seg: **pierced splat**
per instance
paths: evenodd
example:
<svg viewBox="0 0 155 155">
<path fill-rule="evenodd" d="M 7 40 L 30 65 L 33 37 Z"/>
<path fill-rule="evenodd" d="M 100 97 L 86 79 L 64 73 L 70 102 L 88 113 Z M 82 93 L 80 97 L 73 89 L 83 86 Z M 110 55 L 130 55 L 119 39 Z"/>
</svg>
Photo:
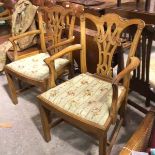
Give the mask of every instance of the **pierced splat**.
<svg viewBox="0 0 155 155">
<path fill-rule="evenodd" d="M 95 34 L 96 32 L 95 39 L 94 39 L 97 44 L 98 48 L 99 56 L 99 61 L 97 65 L 97 71 L 96 69 L 97 74 L 102 75 L 102 76 L 112 78 L 112 59 L 115 52 L 118 47 L 121 46 L 121 37 L 124 30 L 131 25 L 135 25 L 137 21 L 138 20 L 131 19 L 133 20 L 126 20 L 120 17 L 116 14 L 109 14 L 96 18 L 95 16 L 86 13 L 86 14 L 81 17 L 81 23 L 82 21 L 85 26 L 85 20 L 87 19 L 94 23 L 95 27 L 96 25 L 96 29 Z M 138 30 L 137 33 L 139 33 Z"/>
<path fill-rule="evenodd" d="M 49 31 L 47 32 L 49 32 L 52 37 L 53 35 L 52 42 L 54 44 L 55 44 L 59 42 L 60 42 L 61 38 L 62 30 L 66 28 L 65 27 L 64 15 L 59 13 L 60 12 L 51 12 L 47 15 L 48 17 L 47 28 Z"/>
<path fill-rule="evenodd" d="M 114 53 L 117 47 L 120 46 L 121 42 L 119 41 L 119 37 L 120 33 L 118 33 L 117 28 L 116 26 L 115 26 L 115 30 L 113 29 L 114 25 L 116 25 L 114 22 L 114 24 L 110 24 L 107 22 L 106 21 L 103 25 L 101 24 L 100 23 L 97 27 L 97 32 L 96 39 L 95 39 L 97 43 L 99 52 L 99 62 L 97 66 L 97 73 L 102 75 L 105 76 L 112 77 L 112 66 L 111 68 L 112 58 Z"/>
<path fill-rule="evenodd" d="M 49 37 L 48 44 L 49 46 L 53 46 L 57 44 L 58 43 L 62 42 L 62 41 L 70 38 L 73 37 L 73 32 L 75 21 L 75 15 L 74 10 L 70 8 L 71 9 L 65 9 L 64 7 L 60 6 L 56 6 L 53 8 L 46 8 L 48 7 L 42 8 L 43 15 L 44 14 L 46 26 L 46 32 Z M 58 51 L 60 50 L 55 50 L 54 53 Z M 67 31 L 68 33 L 68 34 L 66 33 Z"/>
</svg>

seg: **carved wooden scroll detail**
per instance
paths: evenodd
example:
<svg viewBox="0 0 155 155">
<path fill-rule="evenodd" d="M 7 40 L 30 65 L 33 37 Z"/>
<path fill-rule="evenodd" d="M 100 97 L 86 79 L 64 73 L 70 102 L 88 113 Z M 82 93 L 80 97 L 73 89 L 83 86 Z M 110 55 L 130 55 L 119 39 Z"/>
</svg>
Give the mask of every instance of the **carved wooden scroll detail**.
<svg viewBox="0 0 155 155">
<path fill-rule="evenodd" d="M 45 7 L 42 11 L 44 14 L 46 26 L 46 30 L 48 34 L 46 35 L 50 36 L 50 43 L 52 46 L 56 45 L 56 44 L 61 42 L 64 37 L 67 39 L 73 37 L 73 31 L 75 23 L 75 15 L 73 9 L 67 9 L 61 6 L 57 6 L 57 5 L 50 8 Z M 63 34 L 64 30 L 68 30 L 65 32 L 69 32 L 67 34 L 67 36 L 63 36 Z"/>
<path fill-rule="evenodd" d="M 97 44 L 99 53 L 99 61 L 97 67 L 97 74 L 101 75 L 105 77 L 112 77 L 112 66 L 111 68 L 113 54 L 114 54 L 117 48 L 117 47 L 121 46 L 121 36 L 123 31 L 129 26 L 134 25 L 138 25 L 136 34 L 141 28 L 141 24 L 143 28 L 143 21 L 135 19 L 127 20 L 126 20 L 122 18 L 116 14 L 107 14 L 100 17 L 95 17 L 94 15 L 88 14 L 87 13 L 81 17 L 81 22 L 83 22 L 87 19 L 88 19 L 93 22 L 96 27 L 96 31 L 95 40 Z M 131 51 L 134 51 L 132 50 L 134 46 L 132 44 L 131 49 Z M 133 53 L 131 52 L 132 53 L 128 55 L 133 55 Z"/>
</svg>

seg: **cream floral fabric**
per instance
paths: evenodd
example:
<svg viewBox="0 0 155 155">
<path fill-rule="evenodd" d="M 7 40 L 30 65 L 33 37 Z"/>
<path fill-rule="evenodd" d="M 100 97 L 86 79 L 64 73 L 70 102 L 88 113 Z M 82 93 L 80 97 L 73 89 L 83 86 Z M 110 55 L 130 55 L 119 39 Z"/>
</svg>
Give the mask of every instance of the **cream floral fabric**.
<svg viewBox="0 0 155 155">
<path fill-rule="evenodd" d="M 90 74 L 82 74 L 78 76 L 77 76 L 70 80 L 61 84 L 56 87 L 49 90 L 40 96 L 49 101 L 51 105 L 55 105 L 67 111 L 87 120 L 94 122 L 100 125 L 104 125 L 109 115 L 109 113 L 112 101 L 112 87 L 111 83 L 109 83 L 100 79 L 98 79 L 94 77 Z M 119 88 L 119 95 L 121 94 L 122 90 L 125 90 L 125 88 L 121 86 Z"/>
<path fill-rule="evenodd" d="M 0 44 L 0 72 L 3 71 L 4 67 L 6 63 L 6 52 L 12 47 L 12 43 L 9 41 L 5 41 L 4 43 Z"/>
<path fill-rule="evenodd" d="M 49 57 L 49 54 L 47 53 L 42 53 L 29 57 L 13 62 L 6 66 L 17 72 L 30 78 L 38 80 L 43 80 L 49 76 L 49 69 L 47 65 L 44 61 L 45 58 Z M 69 62 L 69 60 L 63 58 L 59 58 L 55 60 L 55 68 L 57 72 L 61 67 L 62 67 L 68 64 Z"/>
</svg>

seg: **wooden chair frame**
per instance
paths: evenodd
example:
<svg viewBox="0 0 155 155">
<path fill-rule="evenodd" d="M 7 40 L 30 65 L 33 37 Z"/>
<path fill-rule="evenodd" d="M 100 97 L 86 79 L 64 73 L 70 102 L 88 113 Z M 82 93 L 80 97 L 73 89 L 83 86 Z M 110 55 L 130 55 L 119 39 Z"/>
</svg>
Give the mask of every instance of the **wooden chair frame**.
<svg viewBox="0 0 155 155">
<path fill-rule="evenodd" d="M 44 60 L 48 63 L 51 62 L 51 69 L 53 73 L 55 72 L 53 64 L 54 60 L 67 53 L 73 52 L 73 51 L 81 49 L 80 55 L 81 61 L 81 73 L 87 73 L 86 56 L 86 19 L 90 20 L 96 25 L 97 31 L 97 35 L 95 39 L 98 45 L 99 51 L 99 63 L 97 69 L 97 73 L 93 75 L 95 77 L 111 83 L 113 88 L 112 103 L 109 116 L 105 124 L 102 126 L 96 123 L 89 121 L 74 114 L 70 113 L 59 107 L 53 104 L 49 101 L 41 96 L 37 96 L 40 102 L 40 111 L 42 124 L 44 133 L 44 137 L 47 142 L 51 140 L 50 127 L 54 126 L 60 122 L 55 122 L 50 119 L 50 111 L 54 112 L 63 120 L 71 124 L 79 129 L 96 137 L 99 141 L 99 155 L 104 155 L 109 154 L 116 139 L 119 130 L 121 126 L 125 119 L 125 110 L 130 78 L 130 72 L 136 68 L 139 64 L 139 58 L 134 57 L 139 39 L 144 26 L 144 22 L 138 19 L 126 20 L 115 14 L 108 14 L 104 16 L 97 17 L 88 13 L 81 15 L 80 19 L 81 23 L 81 45 L 75 45 L 71 46 L 57 54 Z M 123 71 L 121 71 L 113 80 L 112 78 L 111 63 L 113 54 L 117 47 L 121 45 L 121 39 L 120 39 L 122 31 L 127 27 L 133 25 L 137 25 L 137 30 L 131 46 L 126 67 Z M 118 97 L 118 87 L 119 83 L 123 78 L 123 86 L 127 89 L 121 97 L 120 106 L 117 105 Z M 110 141 L 107 141 L 107 133 L 109 129 L 112 124 L 116 124 L 115 125 Z M 51 79 L 51 88 L 56 86 L 54 79 L 54 73 Z M 107 31 L 104 31 L 103 28 L 104 23 L 107 23 Z M 112 32 L 112 26 L 115 22 L 117 28 Z M 121 118 L 117 121 L 117 116 L 118 112 Z M 107 151 L 106 149 L 107 142 L 109 144 L 109 148 Z M 107 63 L 101 59 L 108 59 Z M 101 48 L 101 46 L 105 46 L 105 48 Z M 113 46 L 110 48 L 111 44 Z M 103 58 L 103 53 L 105 54 Z M 109 56 L 109 59 L 106 57 Z"/>
<path fill-rule="evenodd" d="M 151 134 L 152 129 L 154 124 L 155 116 L 155 108 L 152 107 L 151 109 L 146 115 L 143 121 L 142 121 L 137 129 L 127 143 L 123 148 L 119 154 L 120 155 L 130 155 L 131 153 L 131 151 L 137 151 L 141 152 L 142 151 L 146 151 L 146 149 L 147 149 Z"/>
<path fill-rule="evenodd" d="M 15 36 L 11 38 L 10 39 L 16 50 L 16 45 L 14 41 L 28 35 L 37 34 L 39 34 L 40 35 L 41 51 L 35 51 L 35 52 L 28 55 L 26 55 L 26 57 L 29 56 L 31 56 L 35 54 L 39 54 L 41 52 L 46 52 L 48 51 L 50 55 L 50 51 L 62 46 L 67 45 L 70 43 L 72 43 L 74 41 L 73 30 L 75 19 L 75 15 L 73 12 L 73 10 L 66 10 L 61 6 L 53 6 L 53 7 L 47 10 L 47 12 L 49 12 L 52 18 L 52 15 L 55 11 L 56 19 L 57 24 L 52 27 L 58 31 L 59 31 L 58 35 L 55 35 L 54 37 L 59 39 L 54 42 L 53 46 L 46 48 L 45 41 L 45 37 L 43 25 L 42 13 L 40 12 L 38 12 L 39 20 L 39 30 L 36 30 L 22 34 L 18 36 Z M 43 80 L 35 80 L 31 78 L 21 74 L 13 70 L 6 66 L 5 68 L 5 72 L 7 77 L 9 87 L 11 95 L 11 98 L 14 104 L 16 104 L 18 103 L 17 98 L 17 93 L 21 91 L 19 89 L 17 92 L 15 85 L 14 78 L 18 78 L 20 80 L 30 84 L 38 87 L 41 88 L 41 91 L 44 91 L 50 88 L 51 86 L 51 82 L 50 82 L 54 75 L 54 79 L 55 79 L 61 75 L 63 74 L 66 69 L 70 69 L 71 71 L 71 65 L 69 65 L 72 63 L 71 59 L 71 55 L 69 56 L 70 64 L 69 64 L 64 67 L 61 67 L 59 71 L 56 74 L 52 75 L 53 73 L 51 70 L 51 64 L 49 64 L 46 60 L 47 65 L 49 68 L 49 74 L 50 74 L 48 78 Z M 61 30 L 58 29 L 57 30 L 57 26 L 61 29 L 62 29 L 62 26 L 61 25 L 64 20 L 64 18 L 69 16 L 71 12 L 73 13 L 72 16 L 71 24 L 68 26 L 70 26 L 69 37 L 67 40 L 63 41 L 60 42 L 60 39 Z M 62 13 L 62 14 L 58 20 L 58 15 Z M 51 20 L 50 18 L 50 22 L 52 22 Z M 16 55 L 16 51 L 15 49 L 15 53 Z M 22 56 L 23 59 L 25 56 L 25 54 L 23 58 Z M 59 53 L 60 52 L 56 53 L 59 54 Z"/>
</svg>

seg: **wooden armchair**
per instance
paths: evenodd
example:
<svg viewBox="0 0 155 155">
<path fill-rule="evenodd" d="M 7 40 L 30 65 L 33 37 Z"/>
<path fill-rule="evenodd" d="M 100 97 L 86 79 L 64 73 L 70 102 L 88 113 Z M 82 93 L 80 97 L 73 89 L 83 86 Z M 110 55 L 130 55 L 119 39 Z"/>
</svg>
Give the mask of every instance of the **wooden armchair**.
<svg viewBox="0 0 155 155">
<path fill-rule="evenodd" d="M 119 155 L 131 155 L 131 152 L 134 151 L 145 152 L 148 147 L 149 142 L 151 134 L 152 128 L 153 130 L 153 126 L 155 119 L 155 108 L 152 108 L 146 115 L 144 119 L 139 126 L 136 131 L 133 135 L 129 140 L 125 146 L 124 146 Z"/>
<path fill-rule="evenodd" d="M 130 77 L 130 72 L 136 68 L 139 64 L 139 58 L 134 57 L 137 46 L 142 30 L 144 26 L 144 22 L 138 19 L 125 20 L 116 14 L 107 14 L 103 16 L 99 17 L 86 13 L 86 14 L 81 15 L 80 20 L 81 26 L 81 44 L 73 45 L 63 50 L 59 53 L 44 60 L 46 63 L 50 64 L 51 71 L 52 71 L 50 84 L 53 88 L 42 94 L 38 96 L 40 103 L 40 111 L 42 124 L 44 133 L 44 137 L 47 142 L 51 140 L 50 131 L 50 127 L 54 126 L 58 123 L 50 119 L 50 111 L 54 112 L 57 115 L 63 120 L 88 133 L 96 137 L 99 141 L 99 155 L 104 155 L 109 154 L 116 139 L 119 130 L 121 126 L 125 119 L 125 110 L 128 93 Z M 54 60 L 64 55 L 64 54 L 72 52 L 76 50 L 80 50 L 81 58 L 81 74 L 62 84 L 56 86 L 54 79 L 55 68 L 54 67 Z M 136 25 L 137 29 L 130 48 L 127 61 L 126 68 L 119 73 L 115 78 L 112 78 L 112 68 L 111 66 L 113 54 L 118 46 L 121 46 L 121 34 L 127 27 L 132 25 Z M 94 31 L 96 34 L 94 39 L 98 46 L 99 58 L 99 62 L 96 70 L 96 74 L 91 74 L 87 72 L 86 61 L 86 26 L 87 20 L 93 22 L 96 27 L 96 31 Z M 116 124 L 109 142 L 107 139 L 107 133 L 112 124 Z M 106 145 L 109 144 L 109 148 L 107 150 Z M 123 83 L 121 84 L 120 82 L 123 78 Z M 117 117 L 118 113 L 120 117 Z"/>
<path fill-rule="evenodd" d="M 39 14 L 39 24 L 40 30 L 36 30 L 22 35 L 23 36 L 29 34 L 39 33 L 40 35 L 40 41 L 42 49 L 42 50 L 37 53 L 39 54 L 36 54 L 30 57 L 24 58 L 20 60 L 13 62 L 5 66 L 5 71 L 8 81 L 11 97 L 12 100 L 14 104 L 18 104 L 17 97 L 17 92 L 14 79 L 17 78 L 28 83 L 39 87 L 43 91 L 47 90 L 50 86 L 51 70 L 51 64 L 44 62 L 44 59 L 50 57 L 53 53 L 58 52 L 60 47 L 66 45 L 74 40 L 73 31 L 74 24 L 75 20 L 75 15 L 73 10 L 67 10 L 61 6 L 54 6 L 48 10 L 47 11 L 48 23 L 50 26 L 51 37 L 52 43 L 48 48 L 46 48 L 45 43 L 45 39 L 44 28 L 43 30 L 44 23 L 42 19 L 41 12 Z M 59 58 L 55 60 L 54 64 L 56 72 L 56 74 L 54 74 L 54 79 L 55 79 L 61 75 L 67 70 L 71 71 L 72 57 L 71 55 L 68 55 L 68 57 Z M 62 37 L 61 35 L 66 26 L 68 26 L 69 31 L 69 36 L 67 40 L 62 41 Z M 13 40 L 18 39 L 19 39 L 19 36 L 15 36 L 17 37 L 13 37 Z M 65 21 L 66 17 L 69 25 L 66 24 Z M 48 50 L 48 54 L 47 52 L 46 50 Z"/>
</svg>

